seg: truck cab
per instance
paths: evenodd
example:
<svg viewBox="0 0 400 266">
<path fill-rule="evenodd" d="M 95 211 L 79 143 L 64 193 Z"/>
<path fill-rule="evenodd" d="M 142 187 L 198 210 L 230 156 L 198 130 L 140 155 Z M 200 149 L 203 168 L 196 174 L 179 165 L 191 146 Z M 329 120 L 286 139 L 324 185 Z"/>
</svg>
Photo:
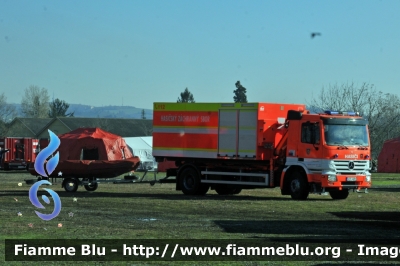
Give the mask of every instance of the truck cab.
<svg viewBox="0 0 400 266">
<path fill-rule="evenodd" d="M 295 111 L 289 111 L 285 127 L 287 131 L 286 158 L 282 171 L 280 183 L 283 194 L 289 194 L 295 199 L 306 199 L 309 192 L 320 193 L 328 192 L 333 199 L 346 199 L 350 190 L 359 190 L 371 187 L 370 160 L 370 146 L 367 120 L 352 112 L 341 112 L 327 111 L 322 114 L 312 114 Z"/>
</svg>

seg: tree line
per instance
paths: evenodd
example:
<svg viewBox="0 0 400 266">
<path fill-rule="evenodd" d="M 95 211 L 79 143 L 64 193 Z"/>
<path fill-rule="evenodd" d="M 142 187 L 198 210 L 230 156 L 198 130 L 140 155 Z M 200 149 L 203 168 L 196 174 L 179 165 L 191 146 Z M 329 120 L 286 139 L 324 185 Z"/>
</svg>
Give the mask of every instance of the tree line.
<svg viewBox="0 0 400 266">
<path fill-rule="evenodd" d="M 74 117 L 74 112 L 67 113 L 70 105 L 66 102 L 57 98 L 52 100 L 51 102 L 49 101 L 50 97 L 49 97 L 47 89 L 43 88 L 39 88 L 38 86 L 32 85 L 25 89 L 21 102 L 21 111 L 24 117 L 31 118 L 43 118 L 66 117 Z M 5 134 L 8 124 L 17 116 L 17 112 L 16 107 L 12 105 L 7 103 L 7 99 L 3 92 L 0 95 L 0 135 Z"/>
<path fill-rule="evenodd" d="M 334 84 L 327 87 L 323 87 L 317 96 L 313 97 L 306 103 L 309 110 L 318 113 L 324 112 L 326 110 L 353 111 L 368 119 L 372 153 L 373 158 L 377 158 L 385 140 L 400 136 L 400 98 L 396 95 L 382 92 L 377 90 L 373 84 L 363 83 L 358 86 L 353 83 L 345 83 L 343 84 Z M 58 99 L 54 99 L 50 102 L 48 92 L 45 88 L 40 88 L 34 85 L 30 85 L 25 91 L 21 101 L 21 110 L 24 116 L 35 118 L 70 117 L 74 116 L 74 112 L 68 113 L 69 104 L 62 100 Z M 7 103 L 7 99 L 3 92 L 0 95 L 0 135 L 4 134 L 7 125 L 16 115 L 15 107 Z M 236 103 L 247 103 L 247 90 L 238 80 L 235 84 L 233 100 Z M 177 99 L 177 103 L 195 103 L 194 95 L 186 88 Z M 144 109 L 141 114 L 141 119 L 146 119 Z"/>
<path fill-rule="evenodd" d="M 353 83 L 346 83 L 339 85 L 340 84 L 329 85 L 327 88 L 323 87 L 317 96 L 312 98 L 309 102 L 306 103 L 309 110 L 316 113 L 323 113 L 327 110 L 344 111 L 352 111 L 357 112 L 368 120 L 368 124 L 370 136 L 372 157 L 376 160 L 381 150 L 383 145 L 386 140 L 400 136 L 400 100 L 399 96 L 377 90 L 373 84 L 363 83 L 359 86 Z M 235 103 L 239 102 L 243 103 L 247 103 L 246 88 L 241 85 L 239 80 L 235 84 L 236 88 L 233 99 Z M 193 103 L 195 102 L 193 94 L 187 88 L 180 95 L 177 102 L 184 102 Z"/>
<path fill-rule="evenodd" d="M 31 118 L 51 118 L 59 116 L 68 117 L 72 117 L 75 113 L 67 113 L 69 108 L 69 104 L 64 101 L 57 98 L 52 100 L 51 102 L 49 101 L 50 97 L 49 97 L 47 89 L 43 88 L 39 88 L 38 86 L 32 85 L 25 89 L 24 94 L 21 101 L 21 111 L 24 117 Z M 18 114 L 15 107 L 7 103 L 4 93 L 0 94 L 0 104 L 2 107 L 0 111 L 0 118 L 3 122 L 11 120 L 13 118 Z"/>
<path fill-rule="evenodd" d="M 246 92 L 247 92 L 246 88 L 241 85 L 240 81 L 235 82 L 236 90 L 232 91 L 234 92 L 234 96 L 233 98 L 235 103 L 247 103 L 247 99 Z M 177 103 L 195 103 L 194 97 L 192 93 L 187 89 L 189 88 L 185 88 L 185 89 L 181 94 L 180 92 L 180 97 L 178 97 Z"/>
</svg>

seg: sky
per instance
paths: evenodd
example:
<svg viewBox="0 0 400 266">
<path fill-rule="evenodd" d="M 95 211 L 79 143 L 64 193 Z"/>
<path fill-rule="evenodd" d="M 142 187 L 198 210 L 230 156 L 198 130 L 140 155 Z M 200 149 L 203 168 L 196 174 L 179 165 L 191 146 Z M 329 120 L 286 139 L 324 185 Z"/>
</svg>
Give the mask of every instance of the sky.
<svg viewBox="0 0 400 266">
<path fill-rule="evenodd" d="M 300 0 L 250 0 L 131 0 L 127 1 L 119 0 L 0 0 L 0 93 L 4 93 L 9 103 L 20 103 L 25 89 L 32 85 L 46 88 L 51 98 L 58 98 L 71 104 L 85 104 L 93 106 L 123 105 L 152 110 L 153 102 L 176 102 L 181 93 L 188 87 L 196 102 L 233 102 L 235 84 L 238 80 L 247 90 L 248 102 L 308 103 L 320 93 L 321 89 L 337 84 L 353 83 L 360 85 L 365 82 L 373 84 L 378 91 L 399 95 L 400 73 L 400 0 Z M 313 32 L 322 34 L 311 38 Z"/>
</svg>

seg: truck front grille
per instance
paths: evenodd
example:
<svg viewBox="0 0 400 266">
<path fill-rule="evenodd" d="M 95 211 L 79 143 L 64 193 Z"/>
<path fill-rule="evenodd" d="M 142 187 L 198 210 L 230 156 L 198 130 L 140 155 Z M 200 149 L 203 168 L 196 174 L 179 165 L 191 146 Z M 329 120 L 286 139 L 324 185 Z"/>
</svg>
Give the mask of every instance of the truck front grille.
<svg viewBox="0 0 400 266">
<path fill-rule="evenodd" d="M 336 172 L 343 174 L 356 174 L 366 172 L 364 171 L 368 170 L 368 161 L 366 160 L 362 161 L 342 160 L 335 160 L 333 161 L 336 169 Z M 351 170 L 350 168 L 354 163 L 354 166 Z"/>
</svg>

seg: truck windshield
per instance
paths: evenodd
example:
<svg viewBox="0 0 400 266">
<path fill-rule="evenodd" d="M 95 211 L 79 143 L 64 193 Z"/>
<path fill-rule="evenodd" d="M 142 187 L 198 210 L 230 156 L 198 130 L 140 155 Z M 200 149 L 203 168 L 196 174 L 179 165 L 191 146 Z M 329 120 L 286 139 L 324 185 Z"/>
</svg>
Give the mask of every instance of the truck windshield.
<svg viewBox="0 0 400 266">
<path fill-rule="evenodd" d="M 366 125 L 350 125 L 330 124 L 328 125 L 324 125 L 324 132 L 325 140 L 326 144 L 332 146 L 341 145 L 350 146 L 354 145 L 363 146 L 369 146 L 368 139 L 368 135 Z"/>
</svg>

